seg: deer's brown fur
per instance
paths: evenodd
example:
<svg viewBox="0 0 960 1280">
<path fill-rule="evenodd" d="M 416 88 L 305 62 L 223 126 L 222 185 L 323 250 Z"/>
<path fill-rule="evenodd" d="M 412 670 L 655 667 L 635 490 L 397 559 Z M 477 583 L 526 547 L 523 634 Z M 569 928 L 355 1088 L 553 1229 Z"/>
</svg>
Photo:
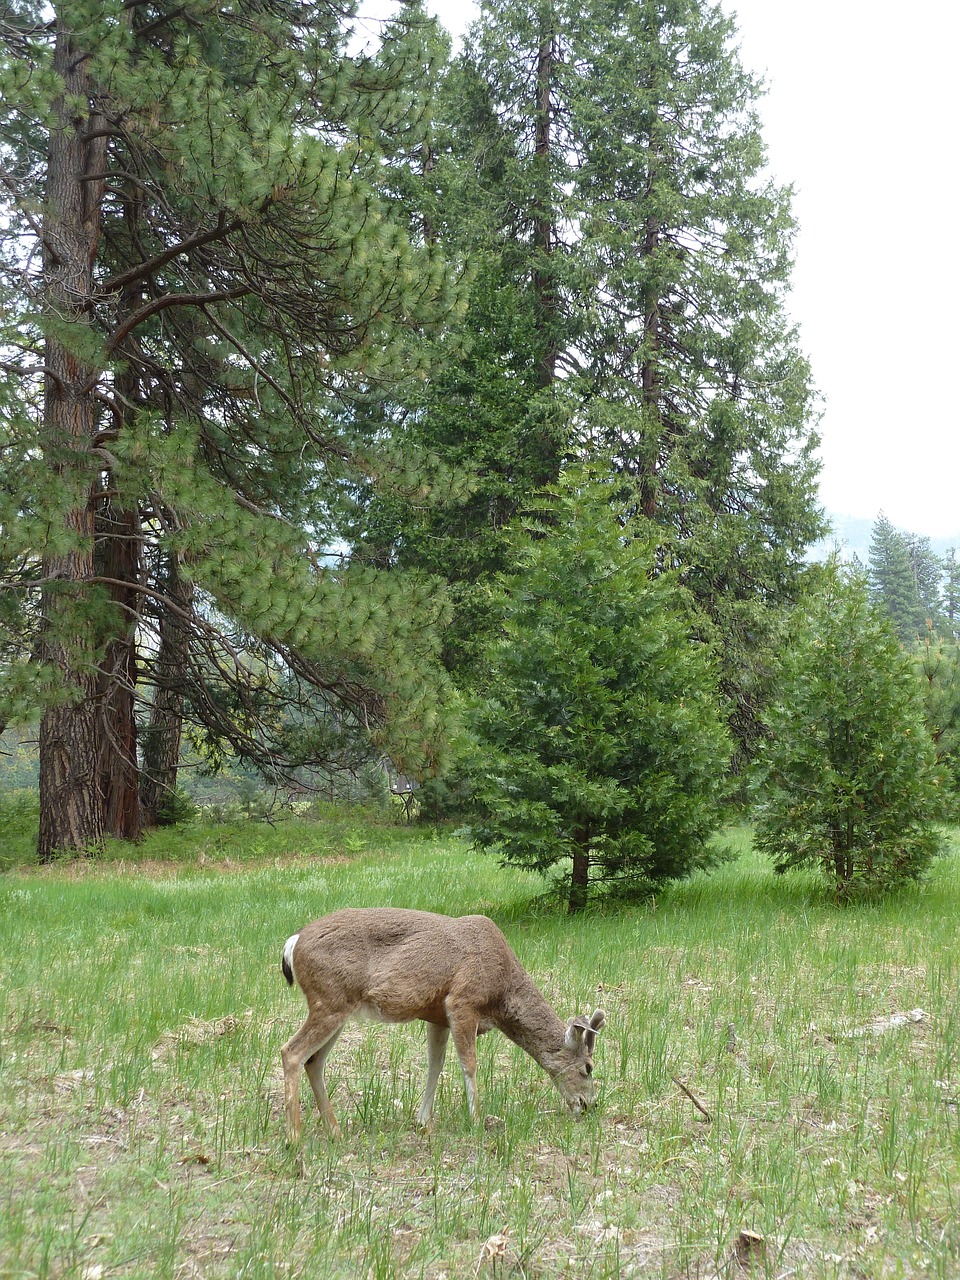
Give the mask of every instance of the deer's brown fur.
<svg viewBox="0 0 960 1280">
<path fill-rule="evenodd" d="M 578 1113 L 593 1103 L 595 1088 L 592 1073 L 596 1035 L 606 1019 L 602 1010 L 563 1022 L 549 1005 L 495 924 L 485 916 L 453 917 L 395 907 L 339 910 L 306 926 L 285 943 L 282 967 L 288 982 L 298 984 L 309 1006 L 305 1023 L 282 1048 L 287 1129 L 291 1142 L 300 1140 L 299 1072 L 305 1068 L 323 1119 L 334 1136 L 340 1131 L 326 1091 L 323 1072 L 326 1059 L 348 1018 L 367 1017 L 386 1022 L 424 1021 L 427 1025 L 428 1074 L 417 1118 L 421 1126 L 431 1123 L 436 1090 L 450 1034 L 461 1064 L 471 1118 L 477 1116 L 476 1037 L 495 1027 L 527 1052 L 548 1073 L 572 1111 Z"/>
</svg>

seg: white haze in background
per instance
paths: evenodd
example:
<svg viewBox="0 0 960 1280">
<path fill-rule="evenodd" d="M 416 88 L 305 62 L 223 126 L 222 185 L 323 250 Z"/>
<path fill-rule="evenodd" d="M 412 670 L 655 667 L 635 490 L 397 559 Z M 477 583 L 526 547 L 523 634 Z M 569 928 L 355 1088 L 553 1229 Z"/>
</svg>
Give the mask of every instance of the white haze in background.
<svg viewBox="0 0 960 1280">
<path fill-rule="evenodd" d="M 960 45 L 960 7 L 955 0 L 932 0 L 915 11 L 880 0 L 724 0 L 724 10 L 736 16 L 742 62 L 767 83 L 760 109 L 772 176 L 795 189 L 794 210 L 800 225 L 790 308 L 823 398 L 821 500 L 828 512 L 874 520 L 881 510 L 898 527 L 937 538 L 960 534 L 960 413 L 952 380 L 958 370 L 960 255 L 952 239 L 958 121 L 955 52 Z M 462 0 L 433 0 L 430 6 L 450 33 L 460 37 L 480 8 Z M 361 12 L 381 18 L 391 9 L 382 0 L 367 0 Z"/>
</svg>

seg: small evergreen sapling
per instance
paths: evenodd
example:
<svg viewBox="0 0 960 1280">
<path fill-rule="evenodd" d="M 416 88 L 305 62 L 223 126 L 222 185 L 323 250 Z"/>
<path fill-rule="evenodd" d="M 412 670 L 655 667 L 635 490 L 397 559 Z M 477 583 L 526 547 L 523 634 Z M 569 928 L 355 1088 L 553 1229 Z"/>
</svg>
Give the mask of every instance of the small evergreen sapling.
<svg viewBox="0 0 960 1280">
<path fill-rule="evenodd" d="M 942 843 L 936 823 L 943 811 L 944 791 L 910 658 L 900 648 L 891 623 L 870 600 L 863 579 L 844 576 L 838 568 L 799 613 L 782 656 L 780 695 L 764 717 L 768 736 L 758 762 L 757 844 L 781 871 L 801 864 L 819 867 L 833 884 L 839 900 L 847 900 L 857 890 L 884 891 L 921 876 Z"/>
<path fill-rule="evenodd" d="M 498 850 L 504 860 L 545 872 L 557 865 L 569 867 L 567 898 L 570 911 L 582 910 L 595 881 L 623 891 L 644 891 L 667 879 L 681 877 L 710 862 L 706 841 L 718 823 L 730 745 L 720 714 L 713 655 L 698 634 L 699 617 L 673 574 L 655 572 L 656 544 L 647 522 L 626 523 L 620 504 L 611 502 L 611 486 L 591 483 L 580 475 L 562 479 L 542 511 L 545 523 L 528 531 L 518 550 L 519 572 L 503 579 L 504 628 L 490 655 L 490 695 L 476 708 L 473 771 L 477 810 L 473 833 L 477 845 Z"/>
</svg>

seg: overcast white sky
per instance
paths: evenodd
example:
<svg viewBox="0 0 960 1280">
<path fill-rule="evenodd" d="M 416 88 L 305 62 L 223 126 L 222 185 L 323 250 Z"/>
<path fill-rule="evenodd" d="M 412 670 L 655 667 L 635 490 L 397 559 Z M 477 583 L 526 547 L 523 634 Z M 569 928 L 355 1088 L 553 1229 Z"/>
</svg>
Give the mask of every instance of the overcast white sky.
<svg viewBox="0 0 960 1280">
<path fill-rule="evenodd" d="M 958 371 L 960 260 L 956 239 L 958 129 L 957 52 L 960 47 L 960 4 L 955 0 L 929 0 L 916 10 L 887 0 L 722 0 L 727 11 L 736 14 L 743 64 L 766 80 L 767 93 L 760 106 L 772 175 L 796 188 L 794 209 L 800 224 L 791 309 L 823 397 L 821 501 L 830 512 L 874 519 L 881 509 L 899 527 L 936 537 L 960 532 L 960 413 L 953 383 Z M 460 34 L 479 9 L 469 0 L 433 0 L 432 7 L 449 31 Z"/>
</svg>

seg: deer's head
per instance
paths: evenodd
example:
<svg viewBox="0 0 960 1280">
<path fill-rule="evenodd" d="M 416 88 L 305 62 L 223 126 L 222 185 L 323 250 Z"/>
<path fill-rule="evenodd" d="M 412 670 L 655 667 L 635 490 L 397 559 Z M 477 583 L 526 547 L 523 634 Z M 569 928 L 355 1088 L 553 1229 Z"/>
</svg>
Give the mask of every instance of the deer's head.
<svg viewBox="0 0 960 1280">
<path fill-rule="evenodd" d="M 571 1019 L 567 1025 L 562 1045 L 550 1067 L 550 1073 L 557 1087 L 571 1111 L 578 1115 L 593 1105 L 595 1097 L 595 1083 L 593 1077 L 593 1059 L 597 1033 L 605 1023 L 605 1012 L 599 1008 L 590 1017 L 582 1016 Z"/>
</svg>

